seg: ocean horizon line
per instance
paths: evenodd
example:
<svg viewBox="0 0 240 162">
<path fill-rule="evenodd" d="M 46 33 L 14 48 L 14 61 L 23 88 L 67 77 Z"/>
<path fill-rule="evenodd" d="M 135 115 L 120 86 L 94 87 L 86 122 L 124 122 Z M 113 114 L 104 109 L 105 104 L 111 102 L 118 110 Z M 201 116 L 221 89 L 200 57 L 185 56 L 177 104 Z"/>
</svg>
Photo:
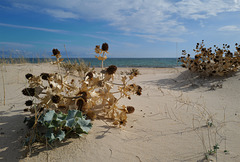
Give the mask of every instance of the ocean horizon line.
<svg viewBox="0 0 240 162">
<path fill-rule="evenodd" d="M 178 67 L 180 66 L 178 62 L 177 63 L 177 58 L 109 58 L 104 61 L 104 65 L 106 66 L 115 65 L 118 67 L 138 67 L 155 68 L 174 67 Z M 23 62 L 30 63 L 44 63 L 50 61 L 54 61 L 57 59 L 55 58 L 0 58 L 0 63 L 4 61 L 6 62 L 13 63 L 19 63 Z M 101 61 L 95 58 L 62 58 L 64 59 L 63 62 L 66 62 L 70 61 L 72 63 L 79 63 L 83 61 L 87 64 L 93 67 L 101 67 Z"/>
</svg>

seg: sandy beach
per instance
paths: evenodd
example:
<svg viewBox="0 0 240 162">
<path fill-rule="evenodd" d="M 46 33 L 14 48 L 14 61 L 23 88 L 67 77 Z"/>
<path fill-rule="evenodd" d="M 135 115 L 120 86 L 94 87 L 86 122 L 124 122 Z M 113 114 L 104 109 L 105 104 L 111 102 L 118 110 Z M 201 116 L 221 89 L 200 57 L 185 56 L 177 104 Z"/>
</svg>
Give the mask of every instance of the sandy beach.
<svg viewBox="0 0 240 162">
<path fill-rule="evenodd" d="M 93 126 L 88 135 L 78 138 L 72 138 L 63 142 L 57 147 L 53 149 L 44 147 L 36 149 L 31 156 L 26 156 L 22 142 L 27 131 L 27 128 L 23 122 L 24 118 L 30 114 L 30 112 L 24 112 L 25 102 L 29 98 L 21 94 L 22 89 L 27 87 L 27 81 L 24 74 L 30 73 L 35 75 L 39 75 L 43 72 L 57 72 L 57 67 L 49 64 L 8 64 L 0 66 L 0 79 L 0 161 L 43 162 L 47 161 L 56 162 L 72 161 L 93 162 L 99 161 L 104 162 L 126 161 L 137 162 L 145 162 L 202 161 L 206 152 L 213 148 L 214 145 L 218 144 L 219 148 L 214 156 L 209 157 L 214 161 L 225 162 L 235 162 L 240 161 L 240 86 L 240 72 L 228 77 L 200 78 L 192 74 L 188 70 L 181 68 L 138 68 L 141 74 L 132 81 L 143 88 L 141 96 L 132 96 L 132 100 L 124 99 L 120 103 L 133 106 L 135 107 L 135 112 L 128 115 L 128 120 L 127 125 L 120 128 L 116 128 L 109 122 L 102 120 L 93 120 Z M 118 68 L 116 76 L 116 82 L 121 79 L 121 71 L 124 72 L 132 68 Z M 211 127 L 207 127 L 209 123 L 213 123 Z"/>
</svg>

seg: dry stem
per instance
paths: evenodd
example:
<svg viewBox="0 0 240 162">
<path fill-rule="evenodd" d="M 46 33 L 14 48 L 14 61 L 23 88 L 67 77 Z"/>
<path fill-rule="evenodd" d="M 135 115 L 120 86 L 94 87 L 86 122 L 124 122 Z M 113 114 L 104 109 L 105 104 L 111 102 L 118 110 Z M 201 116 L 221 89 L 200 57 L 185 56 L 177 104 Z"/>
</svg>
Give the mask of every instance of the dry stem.
<svg viewBox="0 0 240 162">
<path fill-rule="evenodd" d="M 4 62 L 2 65 L 2 70 L 1 68 L 2 73 L 2 77 L 3 85 L 4 99 L 4 107 L 6 103 L 6 97 L 5 84 L 3 72 L 3 70 Z"/>
</svg>

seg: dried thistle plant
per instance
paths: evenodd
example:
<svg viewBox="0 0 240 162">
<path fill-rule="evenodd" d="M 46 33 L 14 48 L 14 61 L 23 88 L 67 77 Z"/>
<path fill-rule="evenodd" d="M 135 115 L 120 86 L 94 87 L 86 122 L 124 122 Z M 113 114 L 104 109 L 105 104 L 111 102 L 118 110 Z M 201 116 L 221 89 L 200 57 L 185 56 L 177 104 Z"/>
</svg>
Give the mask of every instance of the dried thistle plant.
<svg viewBox="0 0 240 162">
<path fill-rule="evenodd" d="M 58 132 L 57 134 L 53 131 L 51 136 L 45 136 L 48 140 L 52 141 L 56 139 L 62 140 L 66 132 L 62 130 L 75 130 L 78 128 L 69 128 L 68 122 L 69 118 L 65 114 L 81 112 L 86 118 L 93 120 L 96 118 L 107 118 L 112 119 L 114 125 L 120 126 L 122 125 L 126 125 L 127 121 L 127 114 L 131 114 L 135 110 L 133 106 L 119 105 L 118 101 L 124 97 L 131 99 L 131 94 L 141 95 L 142 91 L 141 87 L 132 82 L 138 73 L 133 73 L 128 76 L 122 76 L 121 84 L 114 83 L 114 78 L 117 68 L 114 64 L 102 70 L 99 74 L 93 70 L 89 70 L 84 77 L 73 78 L 67 71 L 64 75 L 57 73 L 41 73 L 40 75 L 26 74 L 26 78 L 28 81 L 29 87 L 22 90 L 23 95 L 31 97 L 31 99 L 26 101 L 25 104 L 30 107 L 30 111 L 35 115 L 33 116 L 34 122 L 30 126 L 36 131 L 39 124 L 49 120 L 44 119 L 52 118 L 50 122 L 58 123 L 58 125 L 52 125 Z M 95 52 L 98 54 L 102 54 L 104 55 L 97 58 L 103 62 L 106 58 L 105 53 L 108 53 L 108 44 L 104 43 L 101 49 L 96 47 Z M 58 61 L 51 63 L 59 65 L 62 61 L 60 53 L 57 49 L 53 49 L 53 54 L 57 59 Z M 84 133 L 88 133 L 82 129 L 85 129 L 89 130 L 90 126 L 88 120 L 85 121 L 89 124 L 86 129 L 86 125 L 80 126 Z M 45 123 L 44 127 L 50 128 L 51 125 Z M 115 86 L 118 91 L 112 91 Z M 83 118 L 80 114 L 77 118 Z M 32 121 L 28 118 L 27 122 Z M 64 120 L 63 121 L 59 123 L 60 120 Z"/>
<path fill-rule="evenodd" d="M 219 76 L 223 76 L 230 73 L 238 71 L 240 64 L 240 46 L 236 43 L 235 45 L 236 51 L 233 53 L 229 50 L 230 46 L 226 44 L 223 44 L 223 48 L 222 49 L 216 46 L 215 44 L 214 49 L 213 51 L 211 47 L 210 48 L 206 48 L 204 44 L 203 40 L 202 43 L 197 43 L 196 47 L 197 48 L 192 50 L 196 53 L 194 58 L 191 58 L 189 53 L 188 55 L 185 50 L 181 51 L 183 56 L 178 60 L 183 63 L 182 67 L 188 68 L 190 71 L 198 73 L 201 75 L 206 76 L 215 76 L 215 75 Z"/>
</svg>

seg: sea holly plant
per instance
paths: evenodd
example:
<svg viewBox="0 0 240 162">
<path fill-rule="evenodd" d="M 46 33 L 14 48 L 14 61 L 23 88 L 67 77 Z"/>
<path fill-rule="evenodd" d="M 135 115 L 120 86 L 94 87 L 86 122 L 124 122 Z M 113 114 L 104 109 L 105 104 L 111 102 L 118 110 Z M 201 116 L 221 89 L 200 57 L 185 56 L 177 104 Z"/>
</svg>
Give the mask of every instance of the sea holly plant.
<svg viewBox="0 0 240 162">
<path fill-rule="evenodd" d="M 196 53 L 195 54 L 194 58 L 191 58 L 189 53 L 188 55 L 185 50 L 182 50 L 182 57 L 179 58 L 179 62 L 182 62 L 182 67 L 187 68 L 191 71 L 195 73 L 197 73 L 203 76 L 222 76 L 238 71 L 240 66 L 240 46 L 236 42 L 235 47 L 236 51 L 234 53 L 230 51 L 230 45 L 226 44 L 223 44 L 223 48 L 219 48 L 215 44 L 213 50 L 212 47 L 206 48 L 203 40 L 201 43 L 197 43 L 196 48 L 192 50 Z"/>
<path fill-rule="evenodd" d="M 47 140 L 50 144 L 57 140 L 62 141 L 69 133 L 73 132 L 79 136 L 83 133 L 87 134 L 88 133 L 92 126 L 92 125 L 90 120 L 86 120 L 85 118 L 79 110 L 69 110 L 67 114 L 65 114 L 61 112 L 57 113 L 53 110 L 50 110 L 45 113 L 38 116 L 37 122 L 37 126 L 35 120 L 35 116 L 30 117 L 26 117 L 24 121 L 30 129 L 36 126 L 38 127 L 37 128 L 33 134 L 35 135 L 35 136 L 31 142 L 39 141 L 43 140 L 43 141 Z M 26 141 L 26 145 L 30 143 L 29 136 Z"/>
<path fill-rule="evenodd" d="M 63 73 L 57 72 L 59 73 L 41 73 L 40 75 L 26 74 L 26 78 L 29 86 L 22 90 L 23 95 L 31 97 L 25 103 L 29 108 L 33 115 L 25 119 L 25 122 L 33 132 L 33 136 L 27 136 L 28 140 L 28 144 L 39 139 L 44 139 L 51 143 L 57 140 L 61 141 L 70 133 L 75 133 L 79 135 L 83 133 L 88 133 L 91 127 L 91 123 L 90 120 L 99 119 L 112 119 L 112 124 L 120 127 L 126 125 L 127 121 L 127 114 L 133 113 L 135 109 L 133 106 L 119 105 L 118 103 L 120 99 L 125 98 L 131 99 L 131 95 L 142 95 L 142 87 L 133 82 L 133 78 L 137 77 L 138 73 L 131 73 L 129 76 L 121 75 L 121 83 L 115 83 L 114 80 L 117 68 L 114 64 L 104 69 L 103 61 L 107 59 L 105 54 L 108 53 L 108 44 L 103 42 L 101 50 L 100 46 L 96 46 L 95 51 L 100 56 L 96 57 L 102 62 L 102 69 L 99 73 L 92 69 L 89 70 L 84 77 L 79 76 L 79 77 L 74 76 L 67 72 Z M 60 53 L 57 49 L 53 49 L 53 54 L 58 60 L 54 64 L 60 65 L 62 61 Z"/>
</svg>

